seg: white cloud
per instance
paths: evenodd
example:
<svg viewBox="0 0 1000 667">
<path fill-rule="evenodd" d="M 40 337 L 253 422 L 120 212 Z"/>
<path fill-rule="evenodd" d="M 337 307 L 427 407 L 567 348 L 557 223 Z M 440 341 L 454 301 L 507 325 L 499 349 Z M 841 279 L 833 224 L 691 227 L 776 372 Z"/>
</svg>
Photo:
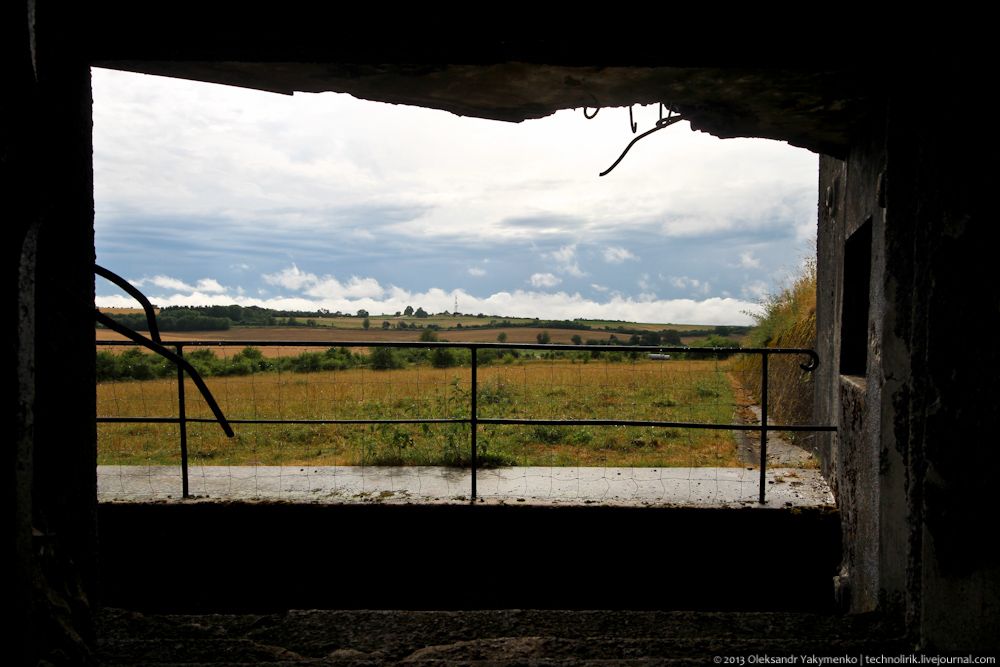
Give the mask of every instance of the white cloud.
<svg viewBox="0 0 1000 667">
<path fill-rule="evenodd" d="M 258 297 L 248 296 L 242 287 L 226 288 L 215 279 L 205 278 L 199 281 L 202 290 L 167 276 L 157 276 L 144 280 L 169 292 L 150 296 L 158 306 L 183 305 L 203 305 L 235 303 L 240 305 L 292 310 L 316 310 L 322 308 L 332 311 L 353 312 L 363 308 L 373 313 L 393 313 L 417 302 L 430 312 L 440 312 L 451 309 L 457 296 L 466 312 L 481 312 L 493 315 L 523 316 L 558 319 L 588 318 L 632 321 L 704 324 L 748 324 L 751 320 L 745 313 L 754 303 L 731 298 L 679 299 L 659 299 L 653 292 L 644 292 L 635 298 L 613 292 L 600 301 L 584 297 L 579 293 L 518 290 L 496 292 L 485 297 L 478 297 L 459 290 L 446 291 L 436 287 L 417 293 L 394 285 L 384 288 L 374 278 L 353 276 L 346 283 L 329 276 L 319 277 L 301 270 L 294 265 L 266 277 L 269 283 L 288 289 L 305 289 L 302 295 L 265 298 L 266 290 L 257 290 Z M 96 304 L 103 307 L 135 306 L 131 298 L 121 294 L 95 297 Z M 533 287 L 552 287 L 562 280 L 551 273 L 538 273 L 530 276 Z M 590 286 L 599 291 L 607 291 L 607 287 L 595 283 Z"/>
<path fill-rule="evenodd" d="M 551 273 L 534 273 L 529 280 L 533 287 L 552 287 L 562 282 L 560 278 Z"/>
<path fill-rule="evenodd" d="M 644 273 L 639 276 L 637 281 L 637 285 L 644 290 L 648 290 L 651 288 L 650 277 L 648 273 Z"/>
<path fill-rule="evenodd" d="M 216 279 L 204 278 L 198 281 L 196 285 L 196 290 L 198 291 L 210 293 L 223 293 L 227 291 Z"/>
<path fill-rule="evenodd" d="M 576 244 L 561 247 L 555 251 L 543 254 L 544 257 L 554 260 L 556 263 L 556 270 L 562 273 L 565 273 L 575 277 L 581 277 L 587 274 L 580 269 L 576 254 Z"/>
<path fill-rule="evenodd" d="M 604 293 L 609 291 L 609 287 L 596 283 L 592 283 L 591 288 L 599 292 Z"/>
<path fill-rule="evenodd" d="M 699 280 L 694 278 L 690 278 L 686 276 L 671 276 L 669 279 L 670 284 L 680 289 L 685 289 L 689 287 L 693 287 L 697 288 L 700 284 Z"/>
<path fill-rule="evenodd" d="M 155 275 L 157 276 L 130 281 L 135 287 L 140 288 L 150 285 L 164 289 L 182 291 L 194 291 L 194 287 L 179 279 L 163 275 Z"/>
<path fill-rule="evenodd" d="M 639 258 L 629 250 L 623 247 L 613 246 L 607 246 L 603 252 L 603 257 L 605 262 L 615 264 L 620 264 L 628 260 L 637 261 Z"/>
<path fill-rule="evenodd" d="M 273 274 L 265 274 L 261 277 L 267 283 L 295 291 L 301 291 L 308 296 L 329 299 L 352 298 L 380 298 L 386 291 L 375 278 L 353 276 L 345 283 L 330 275 L 318 276 L 312 273 L 302 271 L 293 263 L 291 266 Z"/>
<path fill-rule="evenodd" d="M 198 280 L 194 286 L 180 279 L 164 275 L 156 275 L 156 276 L 130 281 L 134 286 L 141 289 L 147 286 L 178 292 L 216 294 L 224 293 L 228 290 L 216 280 L 211 278 L 203 278 Z"/>
<path fill-rule="evenodd" d="M 301 271 L 294 263 L 292 266 L 273 274 L 264 274 L 262 277 L 266 283 L 292 290 L 299 290 L 314 285 L 319 281 L 318 277 L 314 274 Z"/>
<path fill-rule="evenodd" d="M 711 284 L 707 281 L 701 280 L 686 276 L 671 276 L 667 279 L 671 285 L 679 289 L 688 290 L 695 294 L 708 295 L 711 291 Z"/>
<path fill-rule="evenodd" d="M 754 303 L 730 298 L 682 299 L 658 299 L 652 294 L 643 294 L 637 299 L 613 293 L 605 302 L 586 298 L 577 293 L 527 291 L 521 290 L 496 292 L 486 297 L 476 297 L 460 290 L 446 291 L 435 287 L 423 292 L 412 292 L 392 287 L 379 299 L 369 297 L 355 298 L 294 297 L 256 298 L 236 294 L 210 295 L 202 293 L 161 295 L 153 299 L 158 306 L 234 303 L 241 305 L 293 310 L 313 310 L 324 308 L 332 311 L 353 312 L 363 308 L 373 313 L 393 313 L 417 302 L 430 312 L 440 312 L 451 309 L 457 295 L 465 312 L 481 312 L 493 315 L 523 316 L 557 319 L 589 318 L 647 322 L 664 322 L 699 324 L 749 324 L 753 321 L 744 312 L 754 308 Z M 134 307 L 134 302 L 125 295 L 97 296 L 95 300 L 100 307 Z"/>
<path fill-rule="evenodd" d="M 326 275 L 303 291 L 308 296 L 331 299 L 352 298 L 380 298 L 386 291 L 375 278 L 360 278 L 353 275 L 347 283 L 343 283 L 332 276 Z"/>
<path fill-rule="evenodd" d="M 740 253 L 739 266 L 748 269 L 753 269 L 760 268 L 761 264 L 760 259 L 755 257 L 752 251 L 747 251 Z"/>
<path fill-rule="evenodd" d="M 758 280 L 747 284 L 742 287 L 741 292 L 744 298 L 750 298 L 756 300 L 762 299 L 768 295 L 769 289 L 767 283 Z"/>
<path fill-rule="evenodd" d="M 469 275 L 476 277 L 481 277 L 486 275 L 486 270 L 482 268 L 478 267 L 469 267 L 467 271 Z"/>
</svg>

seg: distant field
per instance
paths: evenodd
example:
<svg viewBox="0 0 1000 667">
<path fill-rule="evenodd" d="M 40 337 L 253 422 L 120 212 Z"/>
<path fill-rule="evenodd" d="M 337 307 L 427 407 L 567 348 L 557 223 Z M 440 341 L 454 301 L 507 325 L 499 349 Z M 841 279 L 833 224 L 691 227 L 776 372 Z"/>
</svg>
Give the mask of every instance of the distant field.
<svg viewBox="0 0 1000 667">
<path fill-rule="evenodd" d="M 411 316 L 399 316 L 373 315 L 368 318 L 372 328 L 381 327 L 383 321 L 388 321 L 393 327 L 400 321 L 415 323 L 419 326 L 436 325 L 443 329 L 454 328 L 460 323 L 463 327 L 488 325 L 492 322 L 508 322 L 519 325 L 530 324 L 536 320 L 529 318 L 486 316 L 481 318 L 469 315 L 453 316 L 441 316 L 435 315 L 424 318 L 418 318 Z M 712 329 L 714 325 L 689 324 L 638 323 L 607 320 L 573 320 L 584 326 L 588 326 L 594 329 L 602 329 L 606 327 L 616 328 L 621 327 L 640 330 L 658 331 L 665 330 L 679 330 Z M 363 329 L 363 318 L 353 317 L 324 317 L 322 318 L 294 318 L 303 324 L 309 319 L 313 319 L 317 326 L 332 327 L 347 329 Z"/>
<path fill-rule="evenodd" d="M 381 327 L 383 321 L 388 321 L 393 327 L 399 322 L 414 323 L 421 326 L 435 325 L 443 329 L 456 327 L 460 324 L 464 326 L 481 326 L 488 325 L 491 321 L 500 322 L 506 321 L 515 324 L 521 324 L 533 322 L 532 318 L 477 317 L 473 315 L 447 316 L 432 315 L 422 318 L 411 316 L 373 315 L 368 318 L 372 328 Z M 350 329 L 363 329 L 363 317 L 329 317 L 309 318 L 301 317 L 292 319 L 303 324 L 312 319 L 317 326 Z"/>
<path fill-rule="evenodd" d="M 478 396 L 480 417 L 571 419 L 597 418 L 732 423 L 739 411 L 728 363 L 715 360 L 617 363 L 558 360 L 532 360 L 481 367 Z M 468 416 L 470 368 L 413 367 L 379 372 L 364 368 L 312 373 L 258 373 L 250 376 L 212 377 L 205 379 L 229 418 L 344 419 L 435 418 Z M 216 424 L 190 424 L 189 445 L 192 464 L 243 465 L 468 465 L 469 427 L 463 424 L 293 425 L 235 425 L 236 439 L 225 438 Z M 482 465 L 631 466 L 739 466 L 735 439 L 730 431 L 629 427 L 483 425 L 479 432 L 479 452 Z M 99 425 L 99 463 L 124 465 L 177 464 L 178 455 L 177 425 L 128 423 Z M 101 382 L 97 388 L 99 416 L 171 416 L 176 414 L 176 382 L 172 380 Z M 188 417 L 211 416 L 196 390 L 189 385 L 186 404 Z"/>
<path fill-rule="evenodd" d="M 715 325 L 687 324 L 676 324 L 642 323 L 628 322 L 605 320 L 575 320 L 584 325 L 589 326 L 595 329 L 602 329 L 606 327 L 614 328 L 621 327 L 632 329 L 653 331 L 672 330 L 676 331 L 706 329 L 712 329 Z"/>
<path fill-rule="evenodd" d="M 163 332 L 160 337 L 165 341 L 202 340 L 220 341 L 243 340 L 268 341 L 359 341 L 375 343 L 385 341 L 417 341 L 422 332 L 418 330 L 381 329 L 373 327 L 368 330 L 324 327 L 236 327 L 221 331 Z M 458 342 L 497 342 L 497 336 L 501 333 L 506 333 L 508 343 L 536 343 L 538 334 L 546 330 L 549 334 L 551 343 L 572 344 L 572 335 L 580 335 L 585 342 L 588 338 L 607 340 L 610 334 L 602 331 L 536 328 L 532 327 L 511 327 L 490 329 L 460 329 L 438 332 L 439 340 Z M 123 340 L 122 336 L 108 329 L 96 329 L 97 340 Z M 264 354 L 275 354 L 276 348 L 263 348 Z M 315 348 L 305 347 L 297 350 L 325 349 L 324 345 Z"/>
<path fill-rule="evenodd" d="M 367 317 L 371 329 L 381 329 L 386 322 L 395 331 L 400 323 L 425 328 L 430 326 L 445 330 L 469 327 L 507 328 L 499 326 L 503 323 L 519 326 L 529 326 L 534 323 L 541 324 L 537 318 L 485 315 L 481 316 L 465 314 L 455 315 L 431 315 L 424 317 L 378 314 Z M 672 330 L 679 331 L 702 330 L 713 330 L 715 325 L 639 322 L 629 322 L 613 320 L 578 319 L 581 331 L 587 328 L 598 330 L 622 328 L 643 331 L 653 331 Z M 303 326 L 353 330 L 363 330 L 365 317 L 352 316 L 322 316 L 310 317 L 291 317 L 292 321 Z M 102 312 L 111 315 L 134 315 L 143 313 L 141 308 L 100 308 Z M 287 318 L 277 316 L 280 323 Z M 155 312 L 160 313 L 160 308 L 154 308 Z M 234 327 L 239 327 L 239 323 L 234 323 Z M 164 312 L 175 312 L 170 310 Z"/>
</svg>

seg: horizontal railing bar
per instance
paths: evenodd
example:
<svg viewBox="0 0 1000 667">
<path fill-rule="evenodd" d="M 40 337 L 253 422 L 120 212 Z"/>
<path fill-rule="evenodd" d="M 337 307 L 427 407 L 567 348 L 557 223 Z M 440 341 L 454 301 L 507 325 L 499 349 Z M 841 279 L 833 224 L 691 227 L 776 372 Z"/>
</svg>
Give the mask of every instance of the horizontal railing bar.
<svg viewBox="0 0 1000 667">
<path fill-rule="evenodd" d="M 226 340 L 175 340 L 162 343 L 175 347 L 179 364 L 188 364 L 181 357 L 183 347 L 214 347 L 365 348 L 468 349 L 471 353 L 471 367 L 470 416 L 455 418 L 345 419 L 231 419 L 226 423 L 217 407 L 212 405 L 219 419 L 183 417 L 183 372 L 179 374 L 179 395 L 182 417 L 96 417 L 97 423 L 179 423 L 183 426 L 190 422 L 211 423 L 220 420 L 230 436 L 229 424 L 362 425 L 391 424 L 470 424 L 471 450 L 471 498 L 476 500 L 476 437 L 479 424 L 522 426 L 533 425 L 566 426 L 605 426 L 698 429 L 760 432 L 760 502 L 765 503 L 765 477 L 767 432 L 772 431 L 811 432 L 836 432 L 836 426 L 799 424 L 795 425 L 774 425 L 768 423 L 767 379 L 768 361 L 771 355 L 803 355 L 809 358 L 808 362 L 798 364 L 803 371 L 813 371 L 819 366 L 819 356 L 814 350 L 805 348 L 729 348 L 711 347 L 525 343 L 428 341 Z M 495 418 L 479 417 L 477 407 L 477 351 L 482 350 L 521 350 L 610 352 L 662 354 L 667 353 L 729 356 L 735 354 L 760 355 L 762 382 L 762 421 L 758 424 L 729 424 L 644 420 Z M 128 346 L 137 344 L 129 340 L 94 341 L 97 346 Z M 136 334 L 130 336 L 143 345 L 151 346 Z M 109 319 L 106 324 L 117 331 L 117 325 Z M 186 475 L 184 481 L 184 497 L 188 497 Z M 182 460 L 184 456 L 184 441 L 182 432 Z"/>
<path fill-rule="evenodd" d="M 426 423 L 471 423 L 469 418 L 414 418 L 412 419 L 338 419 L 324 420 L 320 419 L 276 420 L 254 419 L 230 419 L 228 423 L 239 424 L 313 424 L 317 425 L 328 424 L 402 424 L 411 423 L 415 424 Z M 95 421 L 106 423 L 179 423 L 179 418 L 108 417 L 98 417 Z M 214 423 L 214 419 L 187 417 L 185 421 L 189 423 Z"/>
<path fill-rule="evenodd" d="M 478 349 L 521 349 L 578 351 L 696 353 L 709 354 L 797 354 L 814 355 L 815 351 L 804 348 L 739 348 L 717 347 L 602 345 L 587 345 L 522 343 L 427 341 L 338 341 L 318 340 L 314 341 L 238 340 L 217 341 L 195 340 L 167 340 L 162 344 L 171 346 L 220 347 L 250 346 L 257 347 L 385 347 L 408 348 L 455 348 Z M 96 340 L 96 346 L 129 346 L 135 343 L 119 340 Z"/>
<path fill-rule="evenodd" d="M 720 430 L 760 431 L 760 424 L 720 424 L 689 422 L 648 421 L 638 420 L 610 420 L 594 419 L 582 420 L 480 418 L 475 421 L 481 424 L 507 425 L 604 426 L 618 426 L 663 427 Z M 307 420 L 228 419 L 229 423 L 236 424 L 371 424 L 472 423 L 471 418 L 414 418 L 412 419 L 383 419 L 379 420 L 351 419 Z M 107 417 L 98 417 L 96 421 L 104 423 L 179 423 L 179 418 Z M 836 426 L 804 425 L 768 425 L 768 430 L 791 431 L 836 431 Z M 214 419 L 187 417 L 186 422 L 214 423 Z"/>
<path fill-rule="evenodd" d="M 761 431 L 760 424 L 725 424 L 686 422 L 596 419 L 582 420 L 486 418 L 480 417 L 477 421 L 482 424 L 521 425 L 563 425 L 568 426 L 583 425 L 606 426 L 640 426 L 686 428 L 696 429 Z M 787 425 L 785 426 L 768 424 L 768 430 L 803 431 L 836 431 L 836 426 Z"/>
</svg>

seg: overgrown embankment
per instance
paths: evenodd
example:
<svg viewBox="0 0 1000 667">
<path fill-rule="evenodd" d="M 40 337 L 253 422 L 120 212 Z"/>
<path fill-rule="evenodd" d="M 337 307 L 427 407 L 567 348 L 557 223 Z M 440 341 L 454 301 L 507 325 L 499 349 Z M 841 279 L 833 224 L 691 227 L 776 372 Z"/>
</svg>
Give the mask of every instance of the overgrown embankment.
<svg viewBox="0 0 1000 667">
<path fill-rule="evenodd" d="M 746 346 L 754 347 L 815 348 L 816 339 L 816 267 L 814 262 L 808 262 L 798 277 L 786 288 L 762 301 L 760 312 L 751 313 L 757 324 L 747 337 Z M 813 375 L 798 368 L 807 359 L 798 356 L 772 355 L 769 361 L 769 421 L 775 423 L 804 424 L 813 422 Z M 759 355 L 740 358 L 738 364 L 744 384 L 759 403 L 761 386 Z"/>
</svg>

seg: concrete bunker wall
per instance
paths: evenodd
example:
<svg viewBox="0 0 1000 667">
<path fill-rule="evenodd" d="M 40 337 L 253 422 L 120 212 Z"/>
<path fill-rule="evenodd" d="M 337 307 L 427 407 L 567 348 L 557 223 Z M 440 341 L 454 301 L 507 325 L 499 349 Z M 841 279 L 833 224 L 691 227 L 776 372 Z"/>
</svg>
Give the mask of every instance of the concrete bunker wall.
<svg viewBox="0 0 1000 667">
<path fill-rule="evenodd" d="M 839 423 L 843 430 L 825 444 L 825 468 L 836 486 L 845 515 L 844 590 L 853 609 L 900 609 L 917 639 L 930 647 L 997 647 L 1000 636 L 1000 561 L 992 540 L 992 479 L 997 457 L 993 439 L 999 402 L 995 377 L 1000 348 L 989 342 L 992 320 L 1000 310 L 1000 293 L 990 283 L 995 252 L 986 205 L 992 156 L 978 142 L 991 126 L 982 97 L 985 55 L 960 55 L 939 63 L 927 54 L 917 63 L 871 64 L 873 70 L 884 69 L 884 97 L 863 127 L 855 128 L 843 160 L 824 158 L 821 164 L 819 346 L 824 359 L 839 359 L 844 248 L 853 231 L 871 223 L 869 323 L 864 383 L 844 377 L 829 363 L 817 379 L 819 420 Z M 0 33 L 6 68 L 2 145 L 8 292 L 18 309 L 17 335 L 7 346 L 6 376 L 16 418 L 15 446 L 8 449 L 11 543 L 16 565 L 9 576 L 21 662 L 31 662 L 54 647 L 69 657 L 92 639 L 88 603 L 97 599 L 93 333 L 93 194 L 88 35 L 99 34 L 104 57 L 141 52 L 148 35 L 126 21 L 87 21 L 88 3 L 70 7 L 27 2 L 3 4 Z M 148 20 L 142 30 L 159 32 L 162 62 L 191 58 L 218 60 L 302 58 L 301 39 L 240 42 L 239 30 L 221 30 L 199 14 L 200 45 L 186 46 L 175 31 Z M 740 136 L 758 131 L 754 122 L 737 123 L 739 114 L 723 113 L 736 97 L 705 103 L 707 113 L 722 109 L 713 126 Z M 349 41 L 336 55 L 371 54 L 372 46 Z M 587 63 L 602 58 L 588 47 L 574 53 Z M 791 88 L 786 92 L 809 110 L 817 105 Z M 215 37 L 222 34 L 241 49 L 226 51 Z M 935 107 L 924 96 L 928 81 L 934 81 Z M 772 125 L 770 136 L 787 136 L 791 129 Z M 71 366 L 53 362 L 69 355 L 80 360 Z M 307 60 L 324 61 L 321 46 Z M 771 104 L 774 119 L 781 117 L 781 105 Z M 332 23 L 315 27 L 326 36 Z"/>
<path fill-rule="evenodd" d="M 997 368 L 997 346 L 978 343 L 975 335 L 998 310 L 996 292 L 982 289 L 992 261 L 982 194 L 987 188 L 974 142 L 961 140 L 917 114 L 919 82 L 903 77 L 886 91 L 890 103 L 859 132 L 845 160 L 821 157 L 818 245 L 818 352 L 834 362 L 819 371 L 816 388 L 817 419 L 840 427 L 822 446 L 824 466 L 843 514 L 844 560 L 838 586 L 844 603 L 853 611 L 879 609 L 904 614 L 917 642 L 933 647 L 996 646 L 1000 621 L 1000 573 L 996 549 L 985 543 L 985 508 L 990 504 L 988 472 L 997 460 L 989 445 L 997 413 L 997 390 L 982 370 Z M 840 367 L 847 345 L 844 336 L 858 336 L 858 328 L 844 323 L 859 282 L 850 274 L 859 231 L 871 235 L 863 366 Z M 976 85 L 967 69 L 942 65 L 938 80 L 947 81 L 948 102 L 967 120 L 977 118 Z"/>
</svg>

